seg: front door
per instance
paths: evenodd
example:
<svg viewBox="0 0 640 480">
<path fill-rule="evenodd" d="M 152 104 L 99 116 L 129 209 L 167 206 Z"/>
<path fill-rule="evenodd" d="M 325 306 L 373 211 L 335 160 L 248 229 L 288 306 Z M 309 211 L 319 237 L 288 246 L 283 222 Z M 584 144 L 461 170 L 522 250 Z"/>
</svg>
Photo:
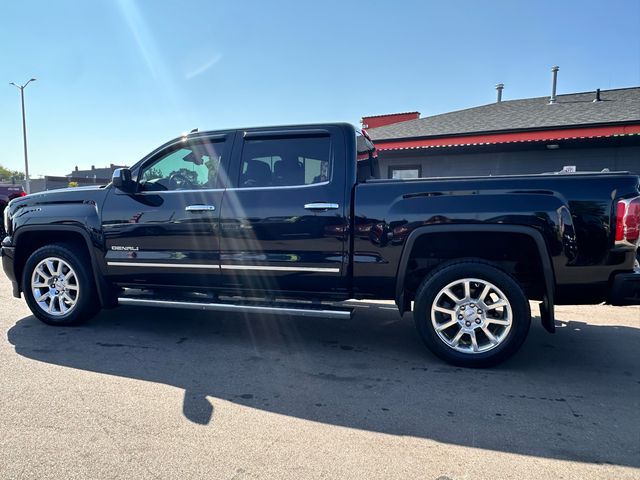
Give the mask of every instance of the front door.
<svg viewBox="0 0 640 480">
<path fill-rule="evenodd" d="M 173 286 L 216 287 L 219 283 L 219 217 L 224 189 L 222 184 L 223 172 L 230 152 L 232 134 L 178 140 L 151 157 L 134 173 L 138 187 L 136 193 L 126 193 L 114 188 L 107 198 L 103 210 L 103 230 L 105 234 L 107 274 L 112 282 L 145 286 Z"/>
<path fill-rule="evenodd" d="M 261 291 L 265 293 L 304 292 L 345 293 L 348 263 L 345 255 L 345 242 L 348 234 L 347 205 L 344 176 L 345 161 L 342 134 L 337 127 L 324 129 L 247 131 L 237 136 L 231 179 L 233 187 L 226 191 L 223 201 L 221 220 L 220 252 L 222 287 L 235 290 Z"/>
</svg>

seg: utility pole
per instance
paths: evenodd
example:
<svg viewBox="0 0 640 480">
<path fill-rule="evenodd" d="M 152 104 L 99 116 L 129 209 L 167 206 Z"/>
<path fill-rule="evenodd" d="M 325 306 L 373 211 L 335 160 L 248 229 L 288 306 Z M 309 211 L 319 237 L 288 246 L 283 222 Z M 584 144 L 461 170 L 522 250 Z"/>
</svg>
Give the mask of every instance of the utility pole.
<svg viewBox="0 0 640 480">
<path fill-rule="evenodd" d="M 31 79 L 21 86 L 14 83 L 13 81 L 9 84 L 14 86 L 20 90 L 21 100 L 22 117 L 23 139 L 24 151 L 25 171 L 25 175 L 26 193 L 29 194 L 30 192 L 30 182 L 28 164 L 27 138 L 26 127 L 25 105 L 24 102 L 24 90 L 27 85 L 31 82 L 36 80 L 35 78 L 31 78 Z"/>
</svg>

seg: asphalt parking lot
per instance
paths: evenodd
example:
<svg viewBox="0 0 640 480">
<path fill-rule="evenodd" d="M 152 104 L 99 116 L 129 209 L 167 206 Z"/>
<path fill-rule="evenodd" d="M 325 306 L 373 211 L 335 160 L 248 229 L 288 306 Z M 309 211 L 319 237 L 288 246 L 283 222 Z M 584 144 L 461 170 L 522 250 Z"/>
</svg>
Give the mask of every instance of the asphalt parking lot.
<svg viewBox="0 0 640 480">
<path fill-rule="evenodd" d="M 262 478 L 472 479 L 479 478 L 640 478 L 640 307 L 558 307 L 558 334 L 546 335 L 536 320 L 521 353 L 504 365 L 490 370 L 468 370 L 447 366 L 425 350 L 416 335 L 410 315 L 401 318 L 388 304 L 360 303 L 352 321 L 212 314 L 189 311 L 125 308 L 104 312 L 84 327 L 49 328 L 32 317 L 22 300 L 13 299 L 5 276 L 0 279 L 0 478 L 181 478 L 249 479 Z"/>
</svg>

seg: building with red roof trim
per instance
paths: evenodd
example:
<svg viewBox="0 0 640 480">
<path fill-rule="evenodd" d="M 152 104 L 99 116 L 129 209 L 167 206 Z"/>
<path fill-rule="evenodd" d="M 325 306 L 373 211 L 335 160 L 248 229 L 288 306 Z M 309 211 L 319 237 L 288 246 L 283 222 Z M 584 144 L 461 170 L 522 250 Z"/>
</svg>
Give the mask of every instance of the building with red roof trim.
<svg viewBox="0 0 640 480">
<path fill-rule="evenodd" d="M 557 95 L 554 102 L 550 102 L 550 97 L 542 97 L 501 101 L 501 94 L 495 103 L 421 118 L 419 112 L 411 112 L 363 117 L 362 123 L 378 149 L 382 177 L 400 178 L 538 173 L 560 171 L 566 166 L 576 167 L 576 171 L 626 170 L 640 173 L 640 87 L 633 87 L 598 91 Z"/>
</svg>

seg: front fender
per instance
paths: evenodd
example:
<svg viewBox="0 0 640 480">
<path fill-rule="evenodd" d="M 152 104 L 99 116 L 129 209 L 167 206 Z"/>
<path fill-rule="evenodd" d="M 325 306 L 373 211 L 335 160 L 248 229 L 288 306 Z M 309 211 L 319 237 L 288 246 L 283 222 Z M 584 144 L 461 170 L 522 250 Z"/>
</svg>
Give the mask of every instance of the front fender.
<svg viewBox="0 0 640 480">
<path fill-rule="evenodd" d="M 96 204 L 90 202 L 80 203 L 61 203 L 26 206 L 17 209 L 12 216 L 12 229 L 11 242 L 16 249 L 16 253 L 28 235 L 38 234 L 38 243 L 42 243 L 42 235 L 48 235 L 52 237 L 52 242 L 55 242 L 55 233 L 75 234 L 83 239 L 90 257 L 93 274 L 101 306 L 109 306 L 109 287 L 104 277 L 104 264 L 101 253 L 103 251 L 104 241 L 100 226 L 100 220 Z M 17 263 L 14 267 L 16 271 L 16 278 L 20 278 L 19 271 L 22 266 Z"/>
</svg>

